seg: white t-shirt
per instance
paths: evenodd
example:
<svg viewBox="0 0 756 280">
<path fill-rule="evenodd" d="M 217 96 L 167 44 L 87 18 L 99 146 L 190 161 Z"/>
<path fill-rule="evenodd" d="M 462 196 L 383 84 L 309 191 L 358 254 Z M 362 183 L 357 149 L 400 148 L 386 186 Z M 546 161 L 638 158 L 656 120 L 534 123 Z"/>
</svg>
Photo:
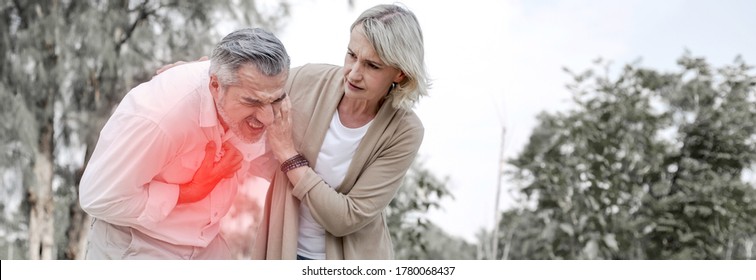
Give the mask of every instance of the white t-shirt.
<svg viewBox="0 0 756 280">
<path fill-rule="evenodd" d="M 342 182 L 358 146 L 361 140 L 367 132 L 372 120 L 362 127 L 356 128 L 351 128 L 345 127 L 341 122 L 337 110 L 332 119 L 325 137 L 317 159 L 317 164 L 314 170 L 327 184 L 333 188 L 338 187 Z M 297 254 L 301 256 L 313 259 L 325 259 L 325 230 L 313 217 L 308 207 L 303 202 L 300 206 L 300 216 Z"/>
</svg>

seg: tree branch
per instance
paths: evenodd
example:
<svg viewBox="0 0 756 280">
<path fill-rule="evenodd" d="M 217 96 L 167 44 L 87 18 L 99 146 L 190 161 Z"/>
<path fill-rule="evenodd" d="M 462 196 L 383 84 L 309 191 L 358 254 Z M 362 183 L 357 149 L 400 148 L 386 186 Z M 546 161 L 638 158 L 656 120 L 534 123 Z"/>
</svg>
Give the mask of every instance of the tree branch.
<svg viewBox="0 0 756 280">
<path fill-rule="evenodd" d="M 144 20 L 146 20 L 149 16 L 154 14 L 156 10 L 148 10 L 146 6 L 148 1 L 143 1 L 139 6 L 139 13 L 137 17 L 134 21 L 129 27 L 122 37 L 116 44 L 115 48 L 117 53 L 119 53 L 121 46 L 127 42 L 130 38 L 138 25 Z"/>
<path fill-rule="evenodd" d="M 24 9 L 19 1 L 20 0 L 13 0 L 13 4 L 17 10 L 18 12 L 21 23 L 20 24 L 19 29 L 24 29 L 28 27 L 28 22 L 25 18 L 24 15 L 25 9 Z"/>
</svg>

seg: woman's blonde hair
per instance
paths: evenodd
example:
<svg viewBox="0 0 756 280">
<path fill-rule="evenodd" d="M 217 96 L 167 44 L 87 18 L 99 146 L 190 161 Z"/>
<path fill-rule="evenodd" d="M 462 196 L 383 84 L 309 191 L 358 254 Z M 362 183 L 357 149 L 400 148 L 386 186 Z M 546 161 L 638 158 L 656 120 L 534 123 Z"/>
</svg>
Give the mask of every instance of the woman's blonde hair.
<svg viewBox="0 0 756 280">
<path fill-rule="evenodd" d="M 411 109 L 421 96 L 426 96 L 430 83 L 426 70 L 424 59 L 424 47 L 422 31 L 415 15 L 406 8 L 396 5 L 384 5 L 375 6 L 363 12 L 352 25 L 350 31 L 361 24 L 367 38 L 385 63 L 402 71 L 406 76 L 405 80 L 393 87 L 390 94 L 395 96 L 391 105 L 398 109 Z"/>
</svg>

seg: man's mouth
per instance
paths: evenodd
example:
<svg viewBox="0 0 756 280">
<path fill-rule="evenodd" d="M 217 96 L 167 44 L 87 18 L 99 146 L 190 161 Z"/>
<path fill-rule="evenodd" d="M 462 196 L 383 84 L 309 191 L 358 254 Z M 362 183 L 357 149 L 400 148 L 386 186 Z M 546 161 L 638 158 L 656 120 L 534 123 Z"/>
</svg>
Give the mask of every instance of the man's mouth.
<svg viewBox="0 0 756 280">
<path fill-rule="evenodd" d="M 264 127 L 262 123 L 251 118 L 247 120 L 247 124 L 253 129 L 261 129 Z"/>
</svg>

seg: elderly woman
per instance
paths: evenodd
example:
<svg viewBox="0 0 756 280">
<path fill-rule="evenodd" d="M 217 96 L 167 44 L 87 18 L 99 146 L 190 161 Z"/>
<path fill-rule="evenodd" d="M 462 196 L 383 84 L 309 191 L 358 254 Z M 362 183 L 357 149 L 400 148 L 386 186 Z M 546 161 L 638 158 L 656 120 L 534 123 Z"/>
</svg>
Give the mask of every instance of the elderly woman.
<svg viewBox="0 0 756 280">
<path fill-rule="evenodd" d="M 289 96 L 274 112 L 276 119 L 268 129 L 268 144 L 281 165 L 272 182 L 266 200 L 266 208 L 255 246 L 255 258 L 281 259 L 393 259 L 393 251 L 384 211 L 397 192 L 421 145 L 424 129 L 420 120 L 411 109 L 420 96 L 426 95 L 429 84 L 424 62 L 423 36 L 417 19 L 411 11 L 396 5 L 379 5 L 364 11 L 352 25 L 343 67 L 319 64 L 310 64 L 292 69 L 285 88 Z"/>
</svg>

